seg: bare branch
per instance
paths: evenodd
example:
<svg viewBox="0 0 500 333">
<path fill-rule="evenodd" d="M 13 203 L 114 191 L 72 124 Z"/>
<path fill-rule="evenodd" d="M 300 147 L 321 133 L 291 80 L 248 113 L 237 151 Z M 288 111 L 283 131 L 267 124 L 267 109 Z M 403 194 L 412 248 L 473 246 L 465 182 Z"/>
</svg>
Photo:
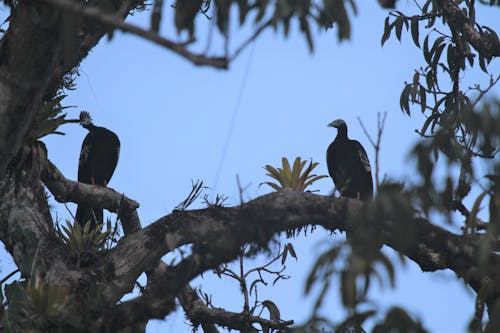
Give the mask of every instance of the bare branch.
<svg viewBox="0 0 500 333">
<path fill-rule="evenodd" d="M 229 61 L 232 61 L 237 58 L 244 49 L 257 39 L 257 38 L 264 30 L 272 25 L 273 21 L 273 19 L 272 18 L 267 21 L 259 26 L 253 34 L 236 49 L 234 53 L 229 57 Z"/>
<path fill-rule="evenodd" d="M 377 137 L 376 141 L 374 141 L 364 125 L 360 117 L 357 118 L 363 130 L 366 137 L 367 137 L 375 151 L 375 170 L 376 190 L 378 190 L 380 186 L 379 164 L 380 152 L 381 144 L 381 140 L 385 124 L 386 117 L 388 112 L 384 112 L 382 118 L 379 111 L 377 114 Z"/>
<path fill-rule="evenodd" d="M 257 198 L 242 206 L 226 208 L 222 207 L 200 210 L 176 212 L 164 217 L 145 228 L 121 240 L 119 244 L 106 255 L 108 262 L 113 263 L 112 267 L 117 267 L 114 273 L 115 286 L 126 286 L 134 281 L 141 272 L 147 270 L 165 254 L 177 247 L 190 243 L 194 246 L 193 254 L 174 267 L 168 269 L 159 280 L 160 291 L 155 291 L 166 297 L 174 297 L 179 289 L 196 276 L 223 263 L 236 259 L 240 253 L 241 246 L 248 243 L 266 246 L 275 234 L 294 228 L 310 225 L 321 225 L 331 231 L 349 231 L 354 227 L 348 219 L 348 212 L 358 210 L 363 204 L 353 199 L 336 199 L 312 194 L 289 191 L 281 191 Z M 487 270 L 481 270 L 477 261 L 476 246 L 472 239 L 468 240 L 459 235 L 455 235 L 420 218 L 406 221 L 397 221 L 397 216 L 392 217 L 388 216 L 386 220 L 377 222 L 376 228 L 382 230 L 381 234 L 383 242 L 416 262 L 423 271 L 433 271 L 445 269 L 451 269 L 464 278 L 476 290 L 480 288 L 482 279 L 500 264 L 500 259 L 494 254 L 490 254 L 489 260 L 491 264 Z M 407 232 L 412 231 L 411 242 L 402 241 L 398 236 L 402 227 Z M 222 239 L 220 235 L 233 235 Z"/>
</svg>

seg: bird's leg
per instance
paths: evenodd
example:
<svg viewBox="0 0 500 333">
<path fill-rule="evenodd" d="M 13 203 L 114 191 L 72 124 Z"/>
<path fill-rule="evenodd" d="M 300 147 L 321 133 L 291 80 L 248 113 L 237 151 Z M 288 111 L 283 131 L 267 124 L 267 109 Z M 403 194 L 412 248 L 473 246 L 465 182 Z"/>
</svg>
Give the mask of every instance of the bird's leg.
<svg viewBox="0 0 500 333">
<path fill-rule="evenodd" d="M 358 200 L 362 200 L 360 198 L 360 192 L 358 192 L 356 193 L 356 197 Z"/>
</svg>

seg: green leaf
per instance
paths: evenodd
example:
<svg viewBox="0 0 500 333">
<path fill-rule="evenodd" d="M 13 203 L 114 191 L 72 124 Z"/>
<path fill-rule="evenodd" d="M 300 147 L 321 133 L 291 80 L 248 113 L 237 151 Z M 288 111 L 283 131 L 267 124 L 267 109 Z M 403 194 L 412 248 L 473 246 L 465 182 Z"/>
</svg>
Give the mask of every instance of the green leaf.
<svg viewBox="0 0 500 333">
<path fill-rule="evenodd" d="M 411 19 L 411 32 L 412 38 L 416 46 L 420 48 L 419 39 L 419 20 L 418 16 L 413 16 Z"/>
<path fill-rule="evenodd" d="M 180 32 L 184 30 L 188 30 L 190 35 L 192 36 L 194 32 L 194 21 L 197 14 L 202 4 L 202 0 L 191 0 L 187 1 L 176 1 L 175 6 L 175 16 L 174 20 L 177 31 Z"/>
<path fill-rule="evenodd" d="M 248 1 L 246 0 L 238 0 L 239 16 L 239 24 L 242 25 L 244 24 L 246 18 L 249 11 Z"/>
<path fill-rule="evenodd" d="M 300 29 L 304 34 L 306 38 L 308 44 L 309 50 L 312 54 L 314 51 L 314 46 L 311 33 L 310 30 L 309 23 L 306 17 L 304 16 L 303 16 L 299 18 L 300 24 Z"/>
<path fill-rule="evenodd" d="M 426 92 L 425 88 L 421 85 L 420 84 L 420 89 L 419 94 L 420 98 L 421 112 L 424 113 L 426 108 Z"/>
<path fill-rule="evenodd" d="M 470 227 L 474 225 L 477 218 L 477 214 L 479 213 L 481 203 L 484 198 L 488 193 L 488 191 L 483 191 L 476 199 L 473 205 L 473 207 L 468 218 L 467 217 L 466 225 Z"/>
<path fill-rule="evenodd" d="M 485 58 L 483 56 L 479 55 L 479 59 L 478 60 L 480 67 L 483 71 L 483 72 L 488 73 L 488 71 L 486 67 Z"/>
<path fill-rule="evenodd" d="M 434 66 L 435 67 L 438 63 L 440 58 L 443 51 L 446 46 L 446 44 L 440 44 L 437 48 L 434 54 L 432 62 L 432 66 Z"/>
<path fill-rule="evenodd" d="M 353 308 L 356 303 L 356 286 L 355 275 L 347 271 L 341 271 L 341 285 L 340 283 L 341 290 L 341 296 L 343 305 L 348 308 Z"/>
<path fill-rule="evenodd" d="M 163 0 L 154 0 L 154 3 L 151 16 L 151 30 L 156 33 L 160 32 L 159 31 L 162 15 L 163 4 Z"/>
<path fill-rule="evenodd" d="M 423 50 L 424 58 L 429 65 L 431 62 L 431 53 L 430 53 L 428 45 L 429 41 L 429 33 L 424 39 Z"/>
<path fill-rule="evenodd" d="M 406 115 L 410 115 L 409 99 L 409 95 L 411 91 L 411 85 L 407 83 L 401 94 L 400 99 L 400 106 L 401 110 L 408 114 Z"/>
<path fill-rule="evenodd" d="M 389 17 L 386 17 L 384 25 L 384 31 L 381 40 L 381 45 L 382 47 L 389 38 L 391 34 L 392 29 L 394 25 L 395 24 L 389 24 Z"/>
<path fill-rule="evenodd" d="M 396 36 L 399 41 L 401 41 L 402 27 L 403 27 L 404 19 L 402 16 L 400 16 L 394 21 L 396 32 Z"/>
</svg>

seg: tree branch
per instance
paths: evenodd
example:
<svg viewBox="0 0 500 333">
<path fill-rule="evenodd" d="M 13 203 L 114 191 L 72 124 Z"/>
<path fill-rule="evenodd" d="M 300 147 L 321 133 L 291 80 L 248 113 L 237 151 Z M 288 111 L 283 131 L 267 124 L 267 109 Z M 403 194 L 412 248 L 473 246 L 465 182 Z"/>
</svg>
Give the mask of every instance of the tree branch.
<svg viewBox="0 0 500 333">
<path fill-rule="evenodd" d="M 42 180 L 57 201 L 63 203 L 71 202 L 78 203 L 84 203 L 94 207 L 103 208 L 116 213 L 118 212 L 125 233 L 130 234 L 136 231 L 140 228 L 140 222 L 136 210 L 139 206 L 139 203 L 117 192 L 110 188 L 82 183 L 70 180 L 64 177 L 57 167 L 47 160 L 47 166 L 42 174 Z"/>
<path fill-rule="evenodd" d="M 158 288 L 154 292 L 172 300 L 182 287 L 194 277 L 223 263 L 232 261 L 239 255 L 241 246 L 249 243 L 262 248 L 266 247 L 274 236 L 282 231 L 309 225 L 320 225 L 331 231 L 351 231 L 357 228 L 347 216 L 363 207 L 362 203 L 353 199 L 339 199 L 333 200 L 329 197 L 299 192 L 284 191 L 268 194 L 253 200 L 242 206 L 226 208 L 219 207 L 190 211 L 175 211 L 134 234 L 123 238 L 118 245 L 107 254 L 107 260 L 117 267 L 114 274 L 116 285 L 123 287 L 133 282 L 141 272 L 147 270 L 165 254 L 182 245 L 193 244 L 193 254 L 174 267 L 169 267 L 158 280 Z M 480 268 L 477 246 L 472 240 L 456 235 L 430 223 L 425 219 L 416 218 L 405 221 L 396 221 L 394 216 L 388 216 L 385 220 L 376 222 L 373 227 L 382 230 L 381 237 L 383 242 L 414 261 L 425 271 L 451 269 L 466 280 L 476 291 L 480 289 L 483 280 L 500 265 L 498 255 L 490 254 L 486 260 L 489 264 L 487 269 Z M 139 298 L 123 303 L 123 308 L 117 308 L 115 314 L 120 320 L 129 315 L 127 308 L 140 304 L 149 310 L 138 315 L 165 316 L 171 310 L 164 308 L 161 313 L 156 312 L 157 308 L 148 308 L 147 301 L 153 295 L 144 295 Z M 400 236 L 402 231 L 413 241 L 401 240 Z M 232 235 L 221 239 L 220 235 Z"/>
<path fill-rule="evenodd" d="M 93 19 L 97 20 L 108 27 L 117 29 L 134 34 L 161 46 L 166 48 L 188 60 L 198 66 L 209 66 L 221 69 L 227 69 L 229 61 L 226 57 L 212 57 L 201 54 L 197 54 L 190 51 L 185 47 L 195 40 L 190 40 L 187 42 L 177 43 L 159 35 L 151 30 L 147 30 L 123 21 L 120 16 L 104 13 L 99 8 L 83 6 L 78 3 L 65 0 L 43 0 L 46 2 L 72 12 L 86 16 Z"/>
</svg>

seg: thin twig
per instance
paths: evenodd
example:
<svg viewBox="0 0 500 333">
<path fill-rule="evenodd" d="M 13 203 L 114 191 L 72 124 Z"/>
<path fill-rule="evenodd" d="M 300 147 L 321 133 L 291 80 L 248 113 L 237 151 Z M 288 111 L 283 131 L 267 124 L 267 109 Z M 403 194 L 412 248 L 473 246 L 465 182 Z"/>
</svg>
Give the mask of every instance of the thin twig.
<svg viewBox="0 0 500 333">
<path fill-rule="evenodd" d="M 17 273 L 21 271 L 18 269 L 17 269 L 15 270 L 9 274 L 0 281 L 0 285 L 2 285 L 10 278 Z"/>
<path fill-rule="evenodd" d="M 228 61 L 230 62 L 237 58 L 241 52 L 257 38 L 267 27 L 271 26 L 273 19 L 271 18 L 256 29 L 256 31 L 245 41 L 241 44 L 229 58 Z"/>
<path fill-rule="evenodd" d="M 377 114 L 377 137 L 376 141 L 374 141 L 364 125 L 360 117 L 357 118 L 363 130 L 365 135 L 368 139 L 375 151 L 375 171 L 376 189 L 377 191 L 380 185 L 379 166 L 379 159 L 381 144 L 381 140 L 386 120 L 387 112 L 384 112 L 382 118 L 379 111 Z"/>
<path fill-rule="evenodd" d="M 251 184 L 251 183 L 248 184 L 244 187 L 242 186 L 240 181 L 239 174 L 238 175 L 237 173 L 236 178 L 238 189 L 240 202 L 240 206 L 242 206 L 244 204 L 243 193 L 248 189 Z"/>
<path fill-rule="evenodd" d="M 497 79 L 493 79 L 493 76 L 491 76 L 490 82 L 488 87 L 485 89 L 480 89 L 479 85 L 474 88 L 475 89 L 479 91 L 479 94 L 471 104 L 471 106 L 472 110 L 483 97 L 486 93 L 490 91 L 493 86 L 500 80 L 500 74 L 495 78 Z"/>
</svg>

